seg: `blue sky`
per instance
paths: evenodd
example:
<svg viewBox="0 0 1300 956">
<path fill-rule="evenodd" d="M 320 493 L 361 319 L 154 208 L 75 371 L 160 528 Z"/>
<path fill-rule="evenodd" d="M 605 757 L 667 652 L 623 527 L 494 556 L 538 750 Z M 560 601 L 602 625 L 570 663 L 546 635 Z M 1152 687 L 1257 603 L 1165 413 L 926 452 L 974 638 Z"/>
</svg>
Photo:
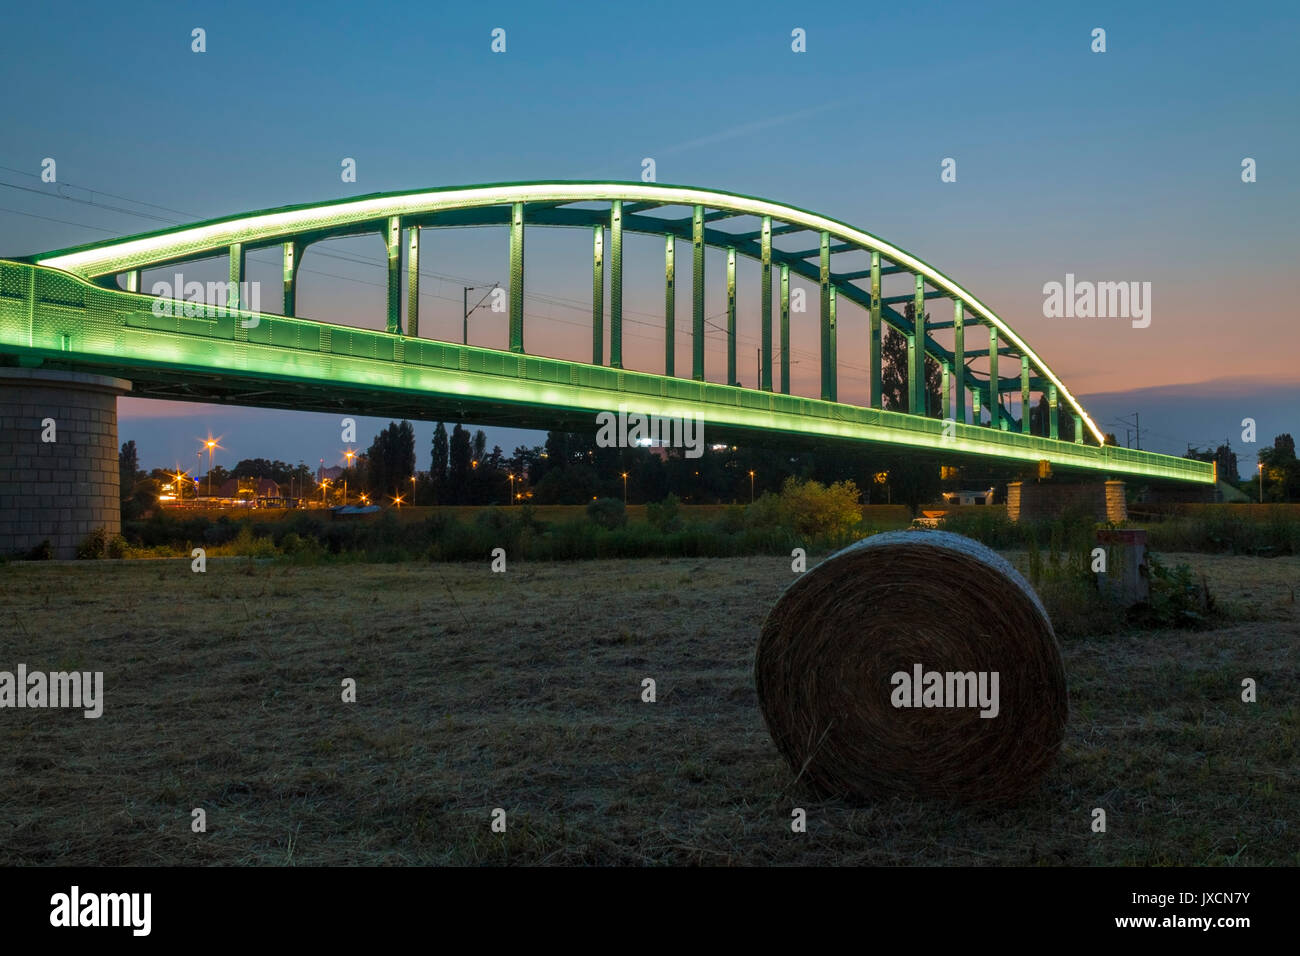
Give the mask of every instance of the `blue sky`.
<svg viewBox="0 0 1300 956">
<path fill-rule="evenodd" d="M 1077 393 L 1101 420 L 1142 411 L 1146 446 L 1181 453 L 1188 443 L 1241 435 L 1240 419 L 1253 412 L 1261 437 L 1300 429 L 1294 265 L 1297 251 L 1300 78 L 1295 4 L 910 4 L 898 9 L 862 4 L 473 4 L 135 4 L 106 13 L 91 4 L 61 3 L 57 16 L 35 5 L 8 10 L 0 42 L 0 79 L 9 93 L 0 167 L 0 255 L 35 252 L 163 225 L 127 210 L 177 221 L 383 190 L 519 179 L 640 177 L 642 158 L 655 158 L 658 181 L 720 187 L 835 215 L 912 251 L 973 290 L 1025 336 Z M 120 436 L 137 440 L 145 464 L 185 464 L 208 431 L 225 436 L 230 456 L 317 460 L 340 452 L 334 418 L 247 409 L 171 408 L 124 400 Z M 579 358 L 583 299 L 589 295 L 585 234 L 533 236 L 529 244 L 529 348 Z M 461 285 L 504 280 L 505 234 L 477 229 L 437 238 L 425 302 L 429 334 L 458 335 Z M 303 285 L 300 313 L 334 321 L 378 325 L 380 240 L 333 247 L 374 260 L 369 268 L 319 259 Z M 1065 277 L 1152 282 L 1153 324 L 1141 330 L 1124 321 L 1044 318 L 1042 285 Z M 662 300 L 654 278 L 662 247 L 629 244 L 628 309 L 648 322 Z M 796 391 L 814 392 L 816 332 L 796 329 Z M 629 364 L 654 370 L 661 353 L 650 326 L 629 326 Z M 757 319 L 756 280 L 741 293 L 741 364 L 751 363 Z M 473 342 L 503 344 L 505 323 L 476 315 Z M 840 374 L 852 377 L 854 315 L 843 318 Z M 37 180 L 43 157 L 57 159 L 59 187 Z M 357 159 L 358 182 L 340 182 L 341 158 Z M 505 448 L 539 436 L 490 430 Z M 939 181 L 942 158 L 957 159 L 957 182 Z M 206 29 L 207 53 L 190 52 L 192 28 Z M 1241 182 L 1242 158 L 1257 160 L 1258 182 Z M 791 29 L 806 30 L 807 53 L 791 52 Z M 506 53 L 489 51 L 494 27 L 506 29 Z M 1090 52 L 1093 28 L 1106 29 L 1106 53 Z M 711 376 L 723 343 L 710 341 Z M 422 467 L 430 425 L 420 429 Z"/>
</svg>

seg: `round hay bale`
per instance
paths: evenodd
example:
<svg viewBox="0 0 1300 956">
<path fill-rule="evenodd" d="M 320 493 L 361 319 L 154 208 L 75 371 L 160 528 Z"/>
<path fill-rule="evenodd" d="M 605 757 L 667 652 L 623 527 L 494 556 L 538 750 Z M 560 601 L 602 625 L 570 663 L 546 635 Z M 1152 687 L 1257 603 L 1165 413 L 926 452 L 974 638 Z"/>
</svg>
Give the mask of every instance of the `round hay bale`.
<svg viewBox="0 0 1300 956">
<path fill-rule="evenodd" d="M 821 795 L 863 799 L 898 794 L 968 801 L 1007 801 L 1033 788 L 1059 752 L 1068 713 L 1067 687 L 1059 646 L 1046 611 L 1029 584 L 1007 561 L 980 543 L 950 532 L 916 530 L 877 534 L 840 551 L 798 578 L 782 595 L 763 624 L 754 666 L 758 697 L 769 732 L 798 777 Z"/>
</svg>

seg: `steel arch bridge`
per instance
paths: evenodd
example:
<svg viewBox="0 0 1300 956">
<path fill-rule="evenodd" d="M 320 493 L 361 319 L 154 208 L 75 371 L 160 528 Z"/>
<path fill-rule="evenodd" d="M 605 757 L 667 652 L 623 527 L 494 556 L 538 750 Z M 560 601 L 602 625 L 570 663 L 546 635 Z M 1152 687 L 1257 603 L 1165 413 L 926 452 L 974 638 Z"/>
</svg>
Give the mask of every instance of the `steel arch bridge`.
<svg viewBox="0 0 1300 956">
<path fill-rule="evenodd" d="M 838 438 L 912 448 L 952 456 L 1049 463 L 1055 469 L 1198 483 L 1214 481 L 1211 464 L 1105 445 L 1104 435 L 1058 376 L 1019 334 L 964 287 L 907 251 L 839 220 L 779 203 L 712 189 L 646 183 L 556 181 L 491 184 L 381 194 L 259 211 L 0 262 L 0 356 L 24 365 L 107 372 L 131 379 L 135 395 L 301 409 L 450 418 L 541 428 L 591 429 L 595 413 L 625 405 L 641 414 L 700 418 L 721 432 L 756 430 L 809 438 Z M 509 229 L 509 351 L 419 338 L 420 243 L 425 228 L 496 225 Z M 585 227 L 593 236 L 592 363 L 530 356 L 525 350 L 525 226 Z M 308 246 L 324 239 L 378 233 L 387 250 L 388 282 L 383 331 L 320 322 L 295 315 L 297 269 Z M 663 375 L 623 370 L 623 249 L 625 232 L 664 237 L 665 347 Z M 820 400 L 789 395 L 790 278 L 813 282 L 820 292 Z M 143 270 L 227 255 L 230 298 L 226 307 L 194 309 L 179 289 L 164 308 L 143 290 Z M 887 324 L 908 338 L 909 408 L 923 410 L 926 358 L 940 364 L 943 381 L 940 416 L 884 410 L 881 395 L 881 331 Z M 741 388 L 736 383 L 736 257 L 749 257 L 761 265 L 760 388 Z M 852 347 L 867 356 L 870 400 L 866 407 L 838 402 L 837 302 L 856 303 L 869 313 L 869 339 Z M 705 381 L 705 248 L 726 251 L 728 385 Z M 277 248 L 283 255 L 283 315 L 242 310 L 237 299 L 250 251 Z M 675 369 L 676 248 L 689 243 L 691 258 L 692 360 L 689 379 Z M 1050 413 L 1034 435 L 1028 413 L 1033 391 L 1047 396 Z M 1059 441 L 1061 404 L 1072 418 L 1074 441 Z M 892 275 L 907 282 L 905 294 L 884 296 L 881 285 Z M 942 299 L 951 317 L 931 322 L 925 306 Z M 831 259 L 856 253 L 856 270 L 833 271 Z M 1003 406 L 1002 395 L 1020 392 L 1020 419 Z M 988 346 L 968 349 L 965 335 L 974 326 Z M 609 355 L 604 357 L 606 279 L 609 291 Z M 773 312 L 778 322 L 779 369 L 773 369 Z M 779 250 L 772 240 L 789 236 L 799 248 Z M 1001 377 L 1003 357 L 1017 374 Z M 748 231 L 721 229 L 726 224 L 750 224 Z M 402 271 L 408 280 L 403 314 Z"/>
</svg>

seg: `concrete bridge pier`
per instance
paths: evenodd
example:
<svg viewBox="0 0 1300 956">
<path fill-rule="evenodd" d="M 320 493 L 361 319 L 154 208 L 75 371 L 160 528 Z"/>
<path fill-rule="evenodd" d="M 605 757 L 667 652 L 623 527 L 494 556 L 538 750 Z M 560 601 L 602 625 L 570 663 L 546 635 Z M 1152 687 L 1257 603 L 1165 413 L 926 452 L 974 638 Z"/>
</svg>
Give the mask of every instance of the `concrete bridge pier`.
<svg viewBox="0 0 1300 956">
<path fill-rule="evenodd" d="M 74 558 L 78 544 L 95 528 L 104 527 L 110 536 L 120 532 L 120 504 L 116 397 L 131 390 L 131 382 L 120 378 L 86 373 L 23 368 L 0 368 L 0 555 L 23 556 L 48 540 L 55 558 Z"/>
<path fill-rule="evenodd" d="M 1048 520 L 1059 516 L 1067 510 L 1090 509 L 1098 521 L 1123 522 L 1127 517 L 1124 481 L 1107 480 L 1103 482 L 1069 484 L 1052 481 L 1024 482 L 1020 481 L 1007 483 L 1007 514 L 1012 521 L 1029 520 Z"/>
</svg>

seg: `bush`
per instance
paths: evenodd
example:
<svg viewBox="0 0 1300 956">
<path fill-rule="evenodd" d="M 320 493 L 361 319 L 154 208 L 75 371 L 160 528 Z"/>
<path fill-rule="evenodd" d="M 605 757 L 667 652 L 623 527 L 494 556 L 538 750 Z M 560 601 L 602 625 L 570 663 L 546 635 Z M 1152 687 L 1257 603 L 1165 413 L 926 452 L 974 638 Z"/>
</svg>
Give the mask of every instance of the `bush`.
<svg viewBox="0 0 1300 956">
<path fill-rule="evenodd" d="M 588 518 L 599 527 L 609 530 L 626 526 L 626 513 L 623 501 L 615 498 L 599 498 L 588 503 L 586 511 Z"/>
<path fill-rule="evenodd" d="M 780 499 L 782 510 L 787 517 L 786 523 L 799 534 L 810 538 L 819 535 L 844 535 L 861 521 L 861 511 L 858 501 L 860 494 L 853 481 L 837 482 L 827 487 L 815 481 L 800 481 L 792 477 L 787 478 L 782 488 Z"/>
<path fill-rule="evenodd" d="M 111 537 L 107 543 L 107 557 L 114 559 L 122 559 L 127 556 L 128 544 L 125 538 L 122 535 L 118 534 Z"/>
<path fill-rule="evenodd" d="M 745 528 L 745 506 L 739 505 L 729 505 L 724 511 L 716 523 L 717 529 L 724 534 L 737 534 Z"/>
<path fill-rule="evenodd" d="M 669 534 L 679 530 L 682 526 L 682 520 L 680 516 L 680 500 L 675 494 L 669 493 L 662 501 L 649 503 L 646 507 L 646 516 L 649 524 L 662 534 Z"/>
<path fill-rule="evenodd" d="M 76 559 L 99 559 L 104 557 L 108 542 L 107 528 L 101 526 L 92 530 L 81 542 L 76 549 Z"/>
<path fill-rule="evenodd" d="M 1150 596 L 1147 602 L 1130 609 L 1130 620 L 1142 626 L 1156 628 L 1189 627 L 1205 627 L 1217 610 L 1216 600 L 1210 592 L 1207 579 L 1196 580 L 1189 565 L 1180 564 L 1171 569 L 1164 565 L 1155 554 L 1148 554 Z"/>
<path fill-rule="evenodd" d="M 44 539 L 41 543 L 29 551 L 24 557 L 28 560 L 51 560 L 53 557 L 53 550 L 49 539 Z"/>
</svg>

